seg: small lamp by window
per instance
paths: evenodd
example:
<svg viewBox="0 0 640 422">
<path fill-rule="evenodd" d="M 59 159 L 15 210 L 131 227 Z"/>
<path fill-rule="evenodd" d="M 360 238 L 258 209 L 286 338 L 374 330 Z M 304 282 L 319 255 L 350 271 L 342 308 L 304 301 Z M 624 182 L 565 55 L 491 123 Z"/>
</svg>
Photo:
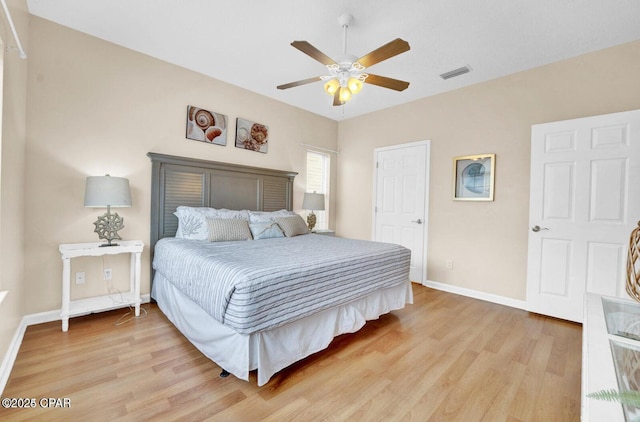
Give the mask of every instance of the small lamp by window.
<svg viewBox="0 0 640 422">
<path fill-rule="evenodd" d="M 132 202 L 130 193 L 129 180 L 125 178 L 112 177 L 108 174 L 104 176 L 87 176 L 84 203 L 84 207 L 101 208 L 107 208 L 107 212 L 101 216 L 99 216 L 97 221 L 93 223 L 100 239 L 106 239 L 107 243 L 99 246 L 117 246 L 117 244 L 111 242 L 115 239 L 121 240 L 118 231 L 124 228 L 123 219 L 116 213 L 112 214 L 110 211 L 111 207 L 130 207 Z"/>
<path fill-rule="evenodd" d="M 325 195 L 314 192 L 312 193 L 305 193 L 303 200 L 302 208 L 307 210 L 311 210 L 311 213 L 307 217 L 307 223 L 310 230 L 313 230 L 316 224 L 316 216 L 313 211 L 321 211 L 325 210 Z"/>
</svg>

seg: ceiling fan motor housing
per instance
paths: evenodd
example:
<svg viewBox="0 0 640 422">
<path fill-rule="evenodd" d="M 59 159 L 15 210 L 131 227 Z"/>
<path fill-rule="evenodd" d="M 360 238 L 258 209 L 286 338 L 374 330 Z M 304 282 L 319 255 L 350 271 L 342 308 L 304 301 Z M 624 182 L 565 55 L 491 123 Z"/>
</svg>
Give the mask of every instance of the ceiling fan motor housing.
<svg viewBox="0 0 640 422">
<path fill-rule="evenodd" d="M 340 57 L 336 60 L 337 64 L 326 65 L 330 75 L 329 75 L 322 79 L 338 78 L 341 87 L 347 86 L 347 81 L 352 77 L 362 81 L 366 79 L 368 75 L 364 73 L 365 67 L 357 62 L 357 57 L 353 55 L 347 55 Z"/>
</svg>

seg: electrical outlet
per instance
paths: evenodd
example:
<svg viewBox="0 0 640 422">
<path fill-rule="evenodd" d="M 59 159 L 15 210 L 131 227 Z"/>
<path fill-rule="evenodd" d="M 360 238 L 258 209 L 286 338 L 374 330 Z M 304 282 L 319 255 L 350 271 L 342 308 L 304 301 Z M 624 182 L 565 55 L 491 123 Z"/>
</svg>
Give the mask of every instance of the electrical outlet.
<svg viewBox="0 0 640 422">
<path fill-rule="evenodd" d="M 453 261 L 451 260 L 447 260 L 446 263 L 446 268 L 450 270 L 454 269 L 453 268 Z"/>
<path fill-rule="evenodd" d="M 109 267 L 109 269 L 104 269 L 104 280 L 111 280 L 112 278 L 112 271 Z"/>
<path fill-rule="evenodd" d="M 85 272 L 76 272 L 76 276 L 75 280 L 76 284 L 84 284 L 85 282 Z"/>
</svg>

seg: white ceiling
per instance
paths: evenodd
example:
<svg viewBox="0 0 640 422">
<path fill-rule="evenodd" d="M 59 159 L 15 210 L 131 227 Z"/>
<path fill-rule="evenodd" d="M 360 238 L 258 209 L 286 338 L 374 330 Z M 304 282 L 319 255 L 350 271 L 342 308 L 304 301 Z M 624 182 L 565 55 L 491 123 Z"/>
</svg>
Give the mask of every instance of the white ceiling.
<svg viewBox="0 0 640 422">
<path fill-rule="evenodd" d="M 27 0 L 30 13 L 111 42 L 181 66 L 335 120 L 345 119 L 619 44 L 640 39 L 640 0 L 422 0 L 386 1 L 380 0 L 267 0 Z M 343 33 L 337 17 L 346 12 L 356 18 L 348 31 L 348 52 L 359 57 L 398 37 L 409 42 L 412 50 L 370 67 L 372 73 L 411 82 L 403 93 L 368 84 L 345 106 L 332 107 L 332 98 L 325 93 L 321 81 L 279 92 L 277 85 L 326 74 L 325 67 L 289 45 L 293 40 L 306 40 L 330 57 L 342 55 Z M 467 64 L 473 69 L 471 73 L 445 81 L 438 75 Z"/>
</svg>

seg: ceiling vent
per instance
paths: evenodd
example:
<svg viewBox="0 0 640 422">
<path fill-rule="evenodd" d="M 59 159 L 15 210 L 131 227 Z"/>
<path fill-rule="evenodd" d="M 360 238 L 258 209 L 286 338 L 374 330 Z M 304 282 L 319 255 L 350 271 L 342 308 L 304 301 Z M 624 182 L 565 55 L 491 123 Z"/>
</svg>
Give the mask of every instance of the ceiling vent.
<svg viewBox="0 0 640 422">
<path fill-rule="evenodd" d="M 439 76 L 445 80 L 453 78 L 470 72 L 472 69 L 467 65 L 444 73 Z"/>
</svg>

